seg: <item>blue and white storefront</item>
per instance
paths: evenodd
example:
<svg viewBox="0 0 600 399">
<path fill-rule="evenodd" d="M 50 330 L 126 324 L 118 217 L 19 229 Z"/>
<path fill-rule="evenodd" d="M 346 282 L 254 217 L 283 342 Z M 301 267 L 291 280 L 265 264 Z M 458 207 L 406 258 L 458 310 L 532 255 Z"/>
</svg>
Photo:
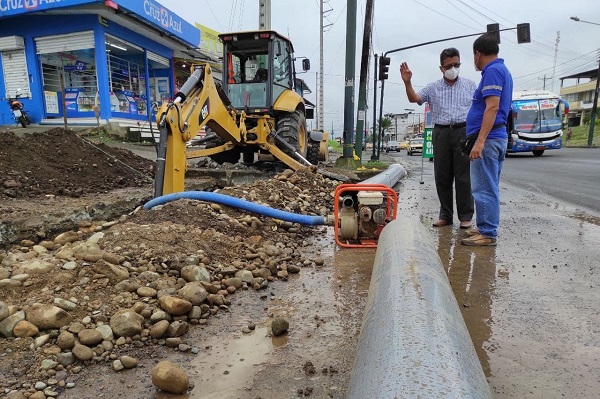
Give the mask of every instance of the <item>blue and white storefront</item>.
<svg viewBox="0 0 600 399">
<path fill-rule="evenodd" d="M 125 120 L 147 120 L 152 102 L 167 100 L 174 92 L 175 58 L 195 59 L 202 56 L 197 50 L 200 42 L 200 30 L 153 0 L 0 0 L 0 95 L 4 98 L 14 97 L 17 89 L 21 89 L 21 98 L 34 123 L 49 123 L 63 121 L 63 105 L 70 124 L 80 121 L 95 121 L 97 113 L 102 121 Z M 12 114 L 6 101 L 0 103 L 0 125 L 13 124 Z"/>
</svg>

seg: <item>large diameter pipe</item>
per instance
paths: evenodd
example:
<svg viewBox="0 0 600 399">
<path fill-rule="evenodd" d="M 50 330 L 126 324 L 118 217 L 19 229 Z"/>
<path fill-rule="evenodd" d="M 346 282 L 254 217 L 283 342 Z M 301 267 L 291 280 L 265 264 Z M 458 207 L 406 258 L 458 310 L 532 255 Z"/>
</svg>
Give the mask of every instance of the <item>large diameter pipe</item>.
<svg viewBox="0 0 600 399">
<path fill-rule="evenodd" d="M 491 392 L 438 254 L 426 229 L 418 220 L 402 217 L 391 222 L 384 228 L 380 236 L 358 345 L 358 349 L 350 381 L 348 399 L 445 398 L 483 399 L 492 398 Z"/>
<path fill-rule="evenodd" d="M 393 163 L 386 170 L 368 179 L 361 182 L 360 184 L 383 184 L 388 187 L 393 188 L 397 183 L 401 179 L 406 175 L 406 171 L 402 165 Z"/>
</svg>

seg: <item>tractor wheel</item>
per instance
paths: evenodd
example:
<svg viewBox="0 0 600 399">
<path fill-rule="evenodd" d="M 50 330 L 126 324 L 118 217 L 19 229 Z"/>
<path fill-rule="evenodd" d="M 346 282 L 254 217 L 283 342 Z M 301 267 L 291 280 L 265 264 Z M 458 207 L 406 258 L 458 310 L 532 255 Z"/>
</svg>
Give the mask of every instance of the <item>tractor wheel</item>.
<svg viewBox="0 0 600 399">
<path fill-rule="evenodd" d="M 308 149 L 308 137 L 306 129 L 304 114 L 300 111 L 295 111 L 295 112 L 282 115 L 277 122 L 277 135 L 289 144 L 301 155 L 306 158 Z M 280 149 L 292 157 L 294 157 L 294 153 L 285 148 Z"/>
<path fill-rule="evenodd" d="M 320 142 L 313 141 L 311 140 L 308 148 L 307 155 L 306 159 L 313 165 L 317 165 L 319 161 L 320 146 Z"/>
</svg>

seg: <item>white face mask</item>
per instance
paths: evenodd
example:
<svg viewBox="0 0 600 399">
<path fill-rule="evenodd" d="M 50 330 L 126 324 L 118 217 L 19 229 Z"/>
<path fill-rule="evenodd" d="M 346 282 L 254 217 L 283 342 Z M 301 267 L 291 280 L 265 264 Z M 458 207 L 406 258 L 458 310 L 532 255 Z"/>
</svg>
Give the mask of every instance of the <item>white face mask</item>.
<svg viewBox="0 0 600 399">
<path fill-rule="evenodd" d="M 456 79 L 459 75 L 459 68 L 453 67 L 449 69 L 444 71 L 444 77 L 449 80 L 452 81 Z"/>
</svg>

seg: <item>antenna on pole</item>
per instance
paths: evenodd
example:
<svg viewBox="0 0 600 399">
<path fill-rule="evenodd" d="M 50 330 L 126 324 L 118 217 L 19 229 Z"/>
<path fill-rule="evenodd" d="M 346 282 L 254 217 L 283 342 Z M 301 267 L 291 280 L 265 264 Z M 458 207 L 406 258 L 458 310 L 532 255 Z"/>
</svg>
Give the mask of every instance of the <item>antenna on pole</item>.
<svg viewBox="0 0 600 399">
<path fill-rule="evenodd" d="M 556 67 L 558 51 L 558 47 L 560 40 L 560 31 L 557 31 L 557 34 L 555 46 L 554 63 L 553 67 L 552 86 L 552 90 L 554 93 L 554 85 L 555 81 L 554 77 L 556 76 Z M 544 80 L 544 84 L 545 86 L 545 82 Z"/>
<path fill-rule="evenodd" d="M 323 87 L 324 83 L 324 35 L 325 29 L 331 28 L 332 24 L 324 24 L 324 19 L 333 9 L 324 10 L 324 3 L 327 1 L 328 8 L 329 6 L 328 0 L 320 0 L 320 47 L 318 83 L 318 105 L 317 130 L 325 130 L 324 121 L 324 91 Z"/>
</svg>

